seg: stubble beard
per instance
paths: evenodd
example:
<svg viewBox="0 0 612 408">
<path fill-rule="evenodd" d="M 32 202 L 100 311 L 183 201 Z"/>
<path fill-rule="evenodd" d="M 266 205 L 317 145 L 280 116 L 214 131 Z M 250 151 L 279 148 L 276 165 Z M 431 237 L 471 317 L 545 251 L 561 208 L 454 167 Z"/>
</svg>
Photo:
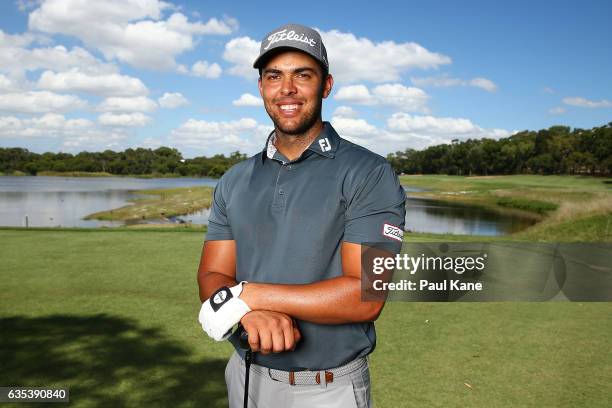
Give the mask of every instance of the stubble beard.
<svg viewBox="0 0 612 408">
<path fill-rule="evenodd" d="M 282 134 L 294 136 L 300 136 L 304 135 L 321 119 L 322 105 L 322 92 L 318 97 L 318 104 L 309 112 L 304 112 L 303 118 L 297 125 L 290 127 L 283 126 L 282 121 L 274 111 L 273 108 L 269 108 L 266 103 L 265 106 L 267 112 L 274 124 L 276 130 Z"/>
</svg>

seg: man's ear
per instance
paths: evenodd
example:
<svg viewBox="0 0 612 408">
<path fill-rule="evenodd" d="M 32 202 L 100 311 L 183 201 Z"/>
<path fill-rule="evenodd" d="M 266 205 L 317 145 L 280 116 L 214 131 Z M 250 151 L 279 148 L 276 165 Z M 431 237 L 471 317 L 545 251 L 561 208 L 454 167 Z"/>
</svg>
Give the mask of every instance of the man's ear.
<svg viewBox="0 0 612 408">
<path fill-rule="evenodd" d="M 327 98 L 331 92 L 332 90 L 334 81 L 333 80 L 333 76 L 330 74 L 328 74 L 324 84 L 322 98 Z"/>
<path fill-rule="evenodd" d="M 258 87 L 260 94 L 260 95 L 263 99 L 262 83 L 261 75 L 258 79 Z"/>
</svg>

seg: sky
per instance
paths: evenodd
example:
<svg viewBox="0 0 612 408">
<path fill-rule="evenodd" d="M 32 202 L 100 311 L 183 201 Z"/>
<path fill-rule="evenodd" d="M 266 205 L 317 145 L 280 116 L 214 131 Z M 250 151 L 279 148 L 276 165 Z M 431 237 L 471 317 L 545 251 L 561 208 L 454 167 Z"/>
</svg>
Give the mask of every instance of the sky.
<svg viewBox="0 0 612 408">
<path fill-rule="evenodd" d="M 324 101 L 323 116 L 343 137 L 383 155 L 409 148 L 420 149 L 457 139 L 506 137 L 520 130 L 537 130 L 555 125 L 590 128 L 612 122 L 612 1 L 376 1 L 241 2 L 130 0 L 4 0 L 0 2 L 0 147 L 22 147 L 34 152 L 120 151 L 129 148 L 175 147 L 187 158 L 239 151 L 250 155 L 262 150 L 273 125 L 263 107 L 257 85 L 257 71 L 251 67 L 265 34 L 286 23 L 299 23 L 316 28 L 322 35 L 335 83 L 331 95 Z"/>
</svg>

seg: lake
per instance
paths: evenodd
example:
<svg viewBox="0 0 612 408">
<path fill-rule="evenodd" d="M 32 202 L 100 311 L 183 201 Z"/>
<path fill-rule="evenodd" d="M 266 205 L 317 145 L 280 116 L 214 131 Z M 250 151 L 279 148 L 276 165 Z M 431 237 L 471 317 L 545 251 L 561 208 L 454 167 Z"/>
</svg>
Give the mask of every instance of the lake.
<svg viewBox="0 0 612 408">
<path fill-rule="evenodd" d="M 30 227 L 84 227 L 121 226 L 124 222 L 115 222 L 91 220 L 82 220 L 86 215 L 123 206 L 129 203 L 130 198 L 138 197 L 138 190 L 157 188 L 169 188 L 193 186 L 216 186 L 217 179 L 206 178 L 172 178 L 146 179 L 122 177 L 62 177 L 26 176 L 18 177 L 6 176 L 0 178 L 0 226 L 26 226 L 26 218 Z M 472 206 L 438 201 L 409 196 L 411 192 L 420 191 L 409 187 L 405 187 L 408 194 L 407 204 L 406 229 L 410 231 L 494 236 L 512 233 L 532 225 L 535 221 L 514 215 L 501 214 Z M 183 221 L 198 224 L 206 224 L 210 211 L 206 209 L 193 214 L 182 216 L 172 220 L 157 220 L 153 222 L 176 222 Z"/>
<path fill-rule="evenodd" d="M 154 179 L 119 177 L 57 177 L 31 176 L 13 177 L 0 177 L 0 226 L 25 226 L 26 215 L 29 226 L 44 227 L 84 227 L 121 226 L 124 222 L 115 222 L 91 220 L 82 220 L 86 215 L 123 206 L 129 203 L 128 199 L 138 197 L 137 190 L 163 188 L 185 187 L 198 185 L 211 186 L 216 185 L 217 180 L 208 178 L 164 178 Z"/>
</svg>

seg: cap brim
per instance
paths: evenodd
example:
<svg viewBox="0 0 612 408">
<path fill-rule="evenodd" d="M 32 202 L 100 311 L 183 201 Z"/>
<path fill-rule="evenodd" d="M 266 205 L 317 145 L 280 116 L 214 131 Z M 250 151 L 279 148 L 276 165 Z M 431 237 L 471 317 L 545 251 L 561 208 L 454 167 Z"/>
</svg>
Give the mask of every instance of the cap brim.
<svg viewBox="0 0 612 408">
<path fill-rule="evenodd" d="M 277 46 L 279 47 L 272 48 L 268 50 L 257 58 L 253 64 L 253 68 L 258 69 L 263 65 L 264 65 L 266 61 L 276 54 L 281 52 L 290 50 L 295 51 L 299 51 L 309 55 L 311 55 L 299 48 L 287 46 Z"/>
</svg>

